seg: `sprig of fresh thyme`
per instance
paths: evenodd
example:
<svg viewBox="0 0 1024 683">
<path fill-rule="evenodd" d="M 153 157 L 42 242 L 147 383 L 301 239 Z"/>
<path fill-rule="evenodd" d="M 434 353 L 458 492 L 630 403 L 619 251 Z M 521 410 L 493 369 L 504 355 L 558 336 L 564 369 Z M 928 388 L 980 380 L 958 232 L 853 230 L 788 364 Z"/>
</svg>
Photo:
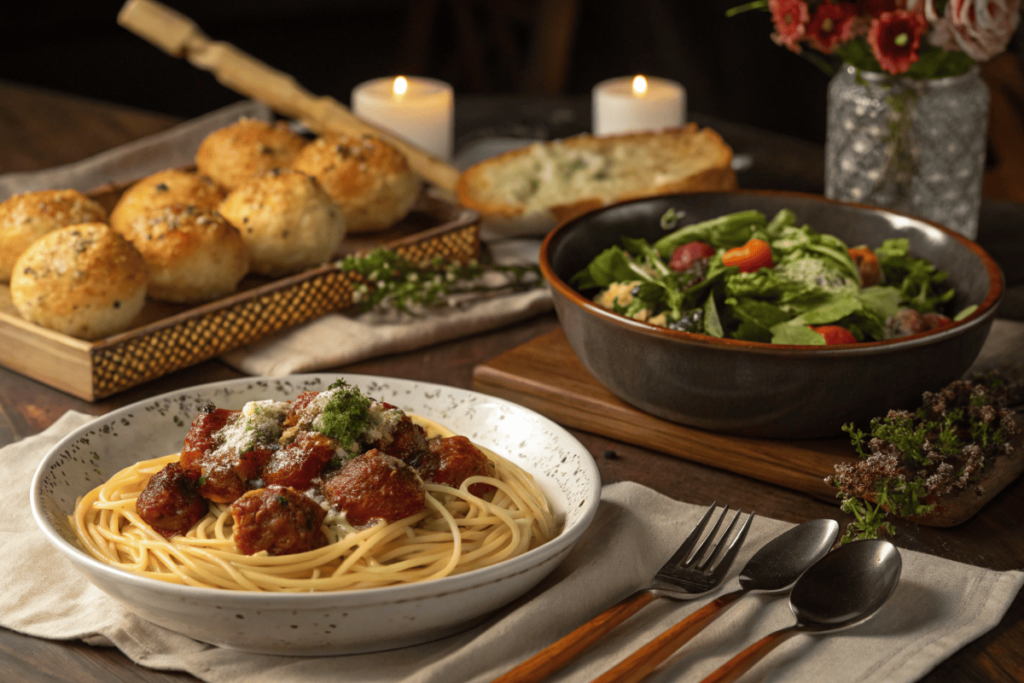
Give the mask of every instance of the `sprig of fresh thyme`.
<svg viewBox="0 0 1024 683">
<path fill-rule="evenodd" d="M 340 269 L 352 273 L 357 281 L 352 299 L 363 309 L 391 308 L 414 315 L 422 315 L 422 309 L 449 305 L 457 295 L 508 293 L 535 288 L 542 284 L 538 266 L 482 264 L 475 259 L 464 263 L 448 261 L 438 256 L 423 263 L 416 263 L 405 258 L 393 250 L 378 248 L 364 255 L 349 255 L 336 264 Z M 493 273 L 501 275 L 498 282 L 487 282 L 487 276 Z"/>
<path fill-rule="evenodd" d="M 1009 407 L 1021 390 L 1020 385 L 1008 383 L 996 372 L 972 379 L 955 381 L 940 391 L 924 393 L 922 406 L 915 412 L 891 411 L 886 417 L 872 419 L 867 433 L 851 424 L 843 426 L 861 460 L 855 463 L 836 465 L 835 473 L 825 480 L 837 488 L 843 511 L 854 516 L 841 543 L 893 534 L 895 529 L 888 516 L 910 517 L 930 514 L 936 507 L 936 498 L 975 485 L 982 470 L 993 458 L 1012 452 L 1009 443 L 1017 430 L 1013 412 Z"/>
</svg>

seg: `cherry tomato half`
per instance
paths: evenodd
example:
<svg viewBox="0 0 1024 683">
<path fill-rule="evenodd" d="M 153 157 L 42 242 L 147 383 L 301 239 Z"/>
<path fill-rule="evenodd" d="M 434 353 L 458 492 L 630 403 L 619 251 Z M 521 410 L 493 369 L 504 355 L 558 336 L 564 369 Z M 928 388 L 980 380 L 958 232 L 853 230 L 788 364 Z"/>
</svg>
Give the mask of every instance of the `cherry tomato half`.
<svg viewBox="0 0 1024 683">
<path fill-rule="evenodd" d="M 695 241 L 681 245 L 675 249 L 670 259 L 669 268 L 678 272 L 684 272 L 696 261 L 713 256 L 716 253 L 714 247 L 702 241 Z"/>
<path fill-rule="evenodd" d="M 925 324 L 929 330 L 935 329 L 953 323 L 952 319 L 942 314 L 936 313 L 927 313 L 922 316 Z"/>
<path fill-rule="evenodd" d="M 882 276 L 879 262 L 877 256 L 868 247 L 854 247 L 847 250 L 849 254 L 860 273 L 860 283 L 863 288 L 881 283 Z"/>
<path fill-rule="evenodd" d="M 770 268 L 774 266 L 771 250 L 768 243 L 759 239 L 751 239 L 745 245 L 728 250 L 723 254 L 722 261 L 724 266 L 737 266 L 741 272 L 754 272 L 763 267 Z"/>
<path fill-rule="evenodd" d="M 857 343 L 856 337 L 847 329 L 837 325 L 823 325 L 821 326 L 808 326 L 813 330 L 819 333 L 824 337 L 826 345 L 850 344 Z"/>
</svg>

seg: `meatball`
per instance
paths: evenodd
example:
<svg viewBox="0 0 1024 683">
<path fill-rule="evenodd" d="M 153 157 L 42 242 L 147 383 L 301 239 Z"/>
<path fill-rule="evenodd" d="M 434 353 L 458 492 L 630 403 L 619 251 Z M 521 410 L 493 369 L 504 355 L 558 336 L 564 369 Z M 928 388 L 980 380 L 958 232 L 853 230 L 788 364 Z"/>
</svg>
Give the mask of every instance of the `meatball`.
<svg viewBox="0 0 1024 683">
<path fill-rule="evenodd" d="M 495 466 L 484 453 L 465 436 L 454 436 L 445 438 L 434 438 L 429 441 L 429 452 L 420 462 L 418 469 L 424 481 L 459 488 L 466 479 L 473 476 L 495 477 Z M 496 489 L 492 484 L 475 483 L 468 488 L 471 495 L 482 496 Z"/>
<path fill-rule="evenodd" d="M 403 415 L 390 434 L 371 446 L 406 463 L 413 465 L 428 451 L 426 432 L 422 427 L 412 422 L 408 415 Z"/>
<path fill-rule="evenodd" d="M 303 415 L 307 408 L 310 402 L 318 396 L 320 392 L 306 391 L 301 393 L 292 401 L 290 409 L 282 425 L 286 430 L 297 426 L 301 427 L 303 422 L 308 421 L 309 417 Z"/>
<path fill-rule="evenodd" d="M 247 492 L 234 502 L 230 508 L 234 522 L 233 541 L 240 551 L 249 556 L 265 549 L 270 555 L 283 555 L 299 553 L 320 548 L 328 542 L 320 526 L 327 512 L 314 501 L 292 488 L 279 486 L 269 486 Z"/>
<path fill-rule="evenodd" d="M 396 458 L 373 449 L 354 458 L 338 471 L 327 478 L 322 487 L 323 494 L 333 506 L 346 512 L 349 523 L 356 527 L 368 526 L 378 520 L 393 522 L 414 514 L 425 506 L 425 490 L 422 480 L 413 468 Z"/>
<path fill-rule="evenodd" d="M 197 522 L 205 516 L 208 510 L 208 504 L 198 491 L 197 481 L 183 470 L 178 463 L 170 463 L 152 477 L 136 501 L 136 509 L 141 518 L 158 533 L 166 538 L 186 533 Z"/>
<path fill-rule="evenodd" d="M 263 443 L 259 434 L 246 429 L 246 424 L 241 422 L 243 411 L 222 409 L 207 406 L 194 420 L 184 442 L 180 460 L 182 468 L 199 481 L 200 493 L 208 499 L 216 502 L 229 503 L 241 496 L 249 487 L 249 482 L 259 478 L 277 446 L 271 443 Z"/>
<path fill-rule="evenodd" d="M 273 454 L 263 471 L 263 481 L 268 485 L 286 486 L 300 490 L 306 489 L 338 452 L 339 444 L 333 439 L 317 432 L 300 432 L 292 442 Z"/>
<path fill-rule="evenodd" d="M 207 404 L 193 420 L 189 431 L 185 437 L 180 459 L 180 464 L 184 469 L 189 470 L 199 463 L 207 452 L 216 448 L 215 434 L 223 428 L 233 416 L 237 415 L 240 411 L 218 409 L 211 404 Z"/>
</svg>

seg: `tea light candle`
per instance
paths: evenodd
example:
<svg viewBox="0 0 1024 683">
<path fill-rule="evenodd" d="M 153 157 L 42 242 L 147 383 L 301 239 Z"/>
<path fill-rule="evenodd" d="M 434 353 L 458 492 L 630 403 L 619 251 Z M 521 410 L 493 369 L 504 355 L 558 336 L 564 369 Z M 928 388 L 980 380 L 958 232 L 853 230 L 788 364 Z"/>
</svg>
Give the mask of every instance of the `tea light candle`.
<svg viewBox="0 0 1024 683">
<path fill-rule="evenodd" d="M 453 148 L 453 89 L 448 83 L 428 78 L 398 76 L 376 79 L 359 84 L 353 89 L 351 99 L 353 113 L 365 121 L 378 126 L 443 160 L 451 159 Z"/>
<path fill-rule="evenodd" d="M 606 80 L 597 84 L 592 90 L 592 127 L 594 135 L 604 135 L 681 126 L 685 121 L 686 111 L 686 92 L 682 85 L 674 81 L 654 77 L 648 78 L 639 75 L 634 77 L 625 77 Z"/>
</svg>

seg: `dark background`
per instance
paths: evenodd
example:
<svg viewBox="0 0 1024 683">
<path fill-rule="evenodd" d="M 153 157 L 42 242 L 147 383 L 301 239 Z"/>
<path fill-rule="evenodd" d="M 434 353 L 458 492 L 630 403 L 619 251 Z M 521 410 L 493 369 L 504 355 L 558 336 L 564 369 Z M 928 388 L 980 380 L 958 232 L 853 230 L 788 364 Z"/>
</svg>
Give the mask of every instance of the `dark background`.
<svg viewBox="0 0 1024 683">
<path fill-rule="evenodd" d="M 826 75 L 809 63 L 770 42 L 770 15 L 756 11 L 729 19 L 724 16 L 735 0 L 291 0 L 167 0 L 167 4 L 194 20 L 210 38 L 229 42 L 294 78 L 309 90 L 348 103 L 352 87 L 367 79 L 399 73 L 437 77 L 454 84 L 457 95 L 520 93 L 588 97 L 593 84 L 606 78 L 642 73 L 678 80 L 687 87 L 690 111 L 753 125 L 816 142 L 824 142 Z M 197 116 L 239 99 L 238 95 L 183 60 L 173 58 L 116 24 L 119 0 L 57 0 L 4 7 L 5 38 L 0 43 L 0 78 L 185 117 Z M 546 31 L 556 34 L 554 51 L 536 52 Z M 559 45 L 569 45 L 564 61 L 557 58 Z M 568 19 L 546 20 L 545 9 Z M 542 66 L 530 61 L 546 53 Z"/>
</svg>

